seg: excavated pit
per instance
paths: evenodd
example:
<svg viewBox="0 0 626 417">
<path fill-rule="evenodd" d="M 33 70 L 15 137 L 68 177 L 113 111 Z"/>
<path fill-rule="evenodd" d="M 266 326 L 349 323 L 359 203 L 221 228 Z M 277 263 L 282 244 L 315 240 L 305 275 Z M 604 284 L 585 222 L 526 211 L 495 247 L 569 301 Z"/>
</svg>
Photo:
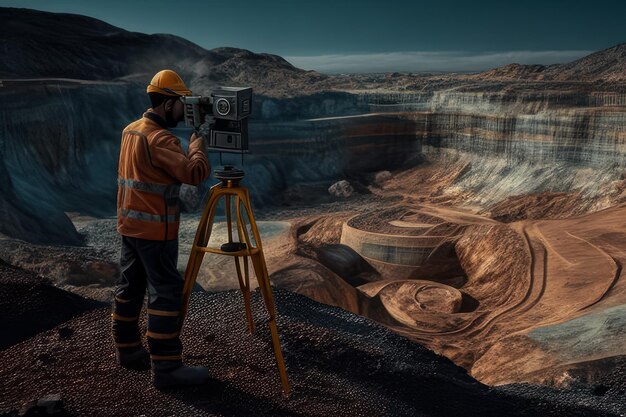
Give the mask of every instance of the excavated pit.
<svg viewBox="0 0 626 417">
<path fill-rule="evenodd" d="M 297 246 L 296 253 L 320 267 L 315 290 L 308 289 L 306 294 L 317 300 L 327 302 L 315 296 L 332 287 L 342 291 L 351 300 L 337 305 L 375 320 L 401 335 L 423 344 L 452 360 L 483 382 L 497 384 L 528 381 L 567 386 L 580 381 L 592 382 L 602 380 L 600 369 L 622 355 L 626 325 L 622 317 L 625 289 L 621 273 L 626 258 L 623 216 L 626 209 L 624 204 L 592 214 L 555 220 L 511 222 L 507 224 L 451 207 L 404 202 L 398 205 L 375 210 L 355 211 L 311 217 L 296 223 Z M 397 248 L 416 239 L 426 240 L 441 223 L 457 225 L 446 230 L 459 230 L 459 236 L 438 236 L 441 240 L 450 238 L 453 256 L 444 259 L 460 269 L 461 275 L 441 273 L 418 256 L 398 257 Z M 384 250 L 368 252 L 368 242 L 384 246 Z M 298 290 L 298 278 L 291 278 L 291 288 Z M 276 283 L 282 286 L 283 272 L 279 269 Z M 354 276 L 364 277 L 364 283 L 353 281 Z M 408 260 L 409 265 L 399 264 L 398 259 Z M 335 256 L 323 255 L 326 251 L 334 252 Z"/>
<path fill-rule="evenodd" d="M 493 223 L 486 219 L 460 211 L 415 205 L 397 204 L 385 209 L 361 213 L 347 212 L 318 216 L 296 222 L 293 229 L 297 245 L 295 254 L 299 260 L 290 259 L 289 263 L 310 265 L 307 280 L 295 278 L 295 272 L 304 273 L 297 267 L 281 268 L 272 275 L 272 280 L 279 285 L 307 295 L 319 301 L 329 303 L 376 320 L 392 328 L 399 326 L 418 331 L 444 330 L 480 307 L 480 301 L 464 289 L 468 282 L 455 249 L 455 243 L 465 228 L 474 223 Z M 286 278 L 289 272 L 291 279 Z"/>
<path fill-rule="evenodd" d="M 383 276 L 398 279 L 414 279 L 418 278 L 433 280 L 451 278 L 463 273 L 453 248 L 463 229 L 462 225 L 437 216 L 419 211 L 419 208 L 401 205 L 390 208 L 357 215 L 347 220 L 342 226 L 341 243 L 351 248 L 359 254 Z"/>
</svg>

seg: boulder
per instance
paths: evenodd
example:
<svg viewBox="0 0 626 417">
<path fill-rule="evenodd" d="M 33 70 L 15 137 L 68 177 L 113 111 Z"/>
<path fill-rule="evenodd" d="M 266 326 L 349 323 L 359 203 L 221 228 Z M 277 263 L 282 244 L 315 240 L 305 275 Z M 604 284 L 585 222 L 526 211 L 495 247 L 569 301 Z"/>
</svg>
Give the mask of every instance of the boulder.
<svg viewBox="0 0 626 417">
<path fill-rule="evenodd" d="M 393 175 L 389 172 L 391 171 L 383 170 L 385 171 L 380 171 L 375 174 L 374 180 L 377 185 L 380 185 L 391 178 L 392 176 Z"/>
<path fill-rule="evenodd" d="M 180 201 L 183 211 L 188 212 L 192 212 L 198 209 L 202 198 L 202 192 L 199 187 L 186 184 L 182 184 L 180 190 Z"/>
<path fill-rule="evenodd" d="M 354 192 L 352 185 L 346 180 L 341 180 L 332 185 L 328 188 L 328 192 L 332 195 L 336 197 L 347 198 L 351 196 Z"/>
</svg>

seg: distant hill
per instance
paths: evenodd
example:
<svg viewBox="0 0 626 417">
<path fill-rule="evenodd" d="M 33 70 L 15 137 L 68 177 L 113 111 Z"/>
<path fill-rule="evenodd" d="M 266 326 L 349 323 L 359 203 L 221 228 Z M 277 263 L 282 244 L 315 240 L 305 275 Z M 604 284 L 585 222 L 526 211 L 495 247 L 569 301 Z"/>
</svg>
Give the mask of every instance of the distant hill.
<svg viewBox="0 0 626 417">
<path fill-rule="evenodd" d="M 626 42 L 607 49 L 596 52 L 566 64 L 540 65 L 532 65 L 510 64 L 477 74 L 473 78 L 482 79 L 538 80 L 555 81 L 593 81 L 622 82 L 626 81 Z"/>
<path fill-rule="evenodd" d="M 178 71 L 192 87 L 202 93 L 219 84 L 252 86 L 256 93 L 272 96 L 291 96 L 361 84 L 363 77 L 358 75 L 349 77 L 331 76 L 297 68 L 280 56 L 266 53 L 255 53 L 244 49 L 224 47 L 207 50 L 180 37 L 164 34 L 149 35 L 125 30 L 93 18 L 76 14 L 53 13 L 21 8 L 0 8 L 0 48 L 3 52 L 3 58 L 0 62 L 0 78 L 71 78 L 87 80 L 123 80 L 145 82 L 160 69 L 169 68 Z M 595 81 L 626 82 L 626 42 L 565 64 L 545 65 L 523 65 L 514 63 L 469 76 L 458 76 L 456 81 L 469 80 Z M 410 79 L 423 79 L 429 77 L 410 75 Z"/>
<path fill-rule="evenodd" d="M 0 48 L 3 52 L 3 58 L 0 62 L 0 78 L 69 78 L 89 80 L 109 80 L 124 79 L 144 82 L 160 69 L 169 68 L 180 72 L 189 84 L 204 87 L 218 84 L 243 85 L 252 86 L 257 93 L 281 93 L 275 89 L 300 88 L 325 79 L 326 75 L 296 68 L 280 56 L 264 53 L 256 53 L 243 49 L 225 47 L 208 50 L 177 36 L 162 34 L 149 35 L 127 31 L 93 18 L 74 14 L 52 13 L 20 8 L 0 8 Z"/>
</svg>

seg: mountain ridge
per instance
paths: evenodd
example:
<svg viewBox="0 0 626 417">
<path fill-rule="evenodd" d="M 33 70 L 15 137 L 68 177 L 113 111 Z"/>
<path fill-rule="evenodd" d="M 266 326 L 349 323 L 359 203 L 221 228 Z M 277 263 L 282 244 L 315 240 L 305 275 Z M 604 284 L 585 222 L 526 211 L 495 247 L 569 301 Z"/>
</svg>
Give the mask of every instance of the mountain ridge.
<svg viewBox="0 0 626 417">
<path fill-rule="evenodd" d="M 479 79 L 541 80 L 550 81 L 598 81 L 621 82 L 626 81 L 626 42 L 604 49 L 570 62 L 561 64 L 542 65 L 536 64 L 524 64 L 512 63 L 482 72 L 472 77 Z"/>
<path fill-rule="evenodd" d="M 0 8 L 0 20 L 7 23 L 0 27 L 0 49 L 4 51 L 5 59 L 0 62 L 0 78 L 66 78 L 107 81 L 119 79 L 131 79 L 146 83 L 159 69 L 168 68 L 178 71 L 191 86 L 213 86 L 219 84 L 241 85 L 248 84 L 261 94 L 280 87 L 281 83 L 294 84 L 309 83 L 328 78 L 322 74 L 297 68 L 280 56 L 267 53 L 257 53 L 244 49 L 229 47 L 220 47 L 208 50 L 186 39 L 170 34 L 146 34 L 124 30 L 94 18 L 72 14 L 43 12 L 29 9 Z M 158 55 L 153 52 L 160 51 Z"/>
<path fill-rule="evenodd" d="M 150 34 L 128 31 L 95 18 L 76 14 L 46 12 L 23 8 L 0 8 L 0 19 L 7 23 L 0 27 L 0 47 L 6 58 L 0 64 L 0 78 L 29 78 L 40 77 L 94 80 L 109 80 L 122 79 L 146 82 L 152 74 L 163 68 L 170 68 L 180 72 L 190 85 L 198 88 L 203 92 L 219 84 L 242 85 L 252 86 L 257 93 L 280 96 L 317 91 L 349 88 L 362 82 L 363 75 L 329 75 L 296 67 L 279 55 L 226 46 L 207 49 L 181 37 L 165 33 Z M 512 63 L 473 74 L 447 74 L 457 82 L 478 80 L 485 81 L 547 81 L 626 82 L 626 43 L 621 43 L 567 63 L 546 65 Z M 440 78 L 441 76 L 409 74 L 410 79 Z M 156 47 L 161 51 L 167 51 L 160 56 L 153 56 Z M 55 57 L 41 61 L 41 56 Z"/>
</svg>

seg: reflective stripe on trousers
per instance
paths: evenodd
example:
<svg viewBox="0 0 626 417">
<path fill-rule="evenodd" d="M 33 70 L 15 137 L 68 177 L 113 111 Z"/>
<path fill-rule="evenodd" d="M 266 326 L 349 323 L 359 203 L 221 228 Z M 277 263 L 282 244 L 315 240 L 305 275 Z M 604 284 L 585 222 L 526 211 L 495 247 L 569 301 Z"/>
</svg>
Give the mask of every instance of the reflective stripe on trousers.
<svg viewBox="0 0 626 417">
<path fill-rule="evenodd" d="M 115 304 L 116 312 L 130 315 L 140 311 L 146 289 L 148 289 L 148 319 L 146 336 L 152 360 L 181 360 L 182 344 L 178 330 L 184 281 L 177 269 L 178 249 L 178 240 L 162 241 L 155 241 L 122 236 L 122 243 L 120 263 L 122 273 L 115 290 Z M 136 327 L 127 330 L 122 328 L 127 322 L 115 320 L 113 332 L 118 348 L 131 347 L 130 343 L 140 340 Z M 129 305 L 133 305 L 132 310 L 125 310 Z"/>
</svg>

